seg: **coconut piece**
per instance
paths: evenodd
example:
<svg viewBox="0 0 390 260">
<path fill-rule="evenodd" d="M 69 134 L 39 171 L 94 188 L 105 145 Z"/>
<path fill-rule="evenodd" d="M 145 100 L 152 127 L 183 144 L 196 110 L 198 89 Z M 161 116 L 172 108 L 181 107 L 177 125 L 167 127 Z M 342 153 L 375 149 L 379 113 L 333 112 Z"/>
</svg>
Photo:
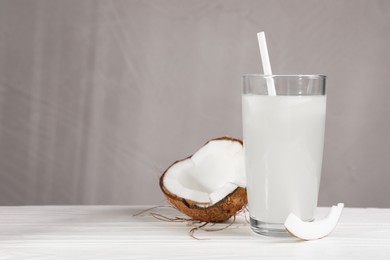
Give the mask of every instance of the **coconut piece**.
<svg viewBox="0 0 390 260">
<path fill-rule="evenodd" d="M 310 240 L 319 239 L 324 237 L 328 235 L 333 231 L 337 224 L 340 218 L 344 205 L 343 203 L 338 203 L 338 205 L 332 207 L 327 217 L 323 218 L 324 219 L 317 220 L 310 222 L 304 222 L 294 214 L 290 213 L 285 222 L 284 225 L 287 231 L 292 235 L 303 240 Z"/>
<path fill-rule="evenodd" d="M 170 166 L 163 174 L 160 178 L 160 185 L 161 189 L 169 201 L 183 213 L 195 219 L 207 222 L 221 222 L 228 219 L 247 204 L 246 191 L 246 179 L 244 167 L 244 155 L 242 141 L 237 139 L 226 137 L 222 137 L 209 141 L 193 155 L 185 159 L 177 161 Z"/>
</svg>

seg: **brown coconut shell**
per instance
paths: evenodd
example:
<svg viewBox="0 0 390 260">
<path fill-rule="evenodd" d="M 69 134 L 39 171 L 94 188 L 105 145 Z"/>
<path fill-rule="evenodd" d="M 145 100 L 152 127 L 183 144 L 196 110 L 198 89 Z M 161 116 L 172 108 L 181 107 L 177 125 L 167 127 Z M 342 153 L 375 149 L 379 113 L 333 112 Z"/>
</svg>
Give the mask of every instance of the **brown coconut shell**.
<svg viewBox="0 0 390 260">
<path fill-rule="evenodd" d="M 208 205 L 187 199 L 182 198 L 170 192 L 164 185 L 164 177 L 167 171 L 175 164 L 192 157 L 193 156 L 188 157 L 188 158 L 174 162 L 171 166 L 168 167 L 160 178 L 159 184 L 162 191 L 170 203 L 174 205 L 178 210 L 192 218 L 198 220 L 206 222 L 222 222 L 227 220 L 233 216 L 247 204 L 247 193 L 245 188 L 239 187 L 231 193 L 217 203 L 212 205 Z M 205 143 L 206 146 L 210 141 L 219 140 L 226 140 L 239 142 L 242 146 L 242 142 L 241 140 L 229 137 L 222 137 L 213 139 Z"/>
</svg>

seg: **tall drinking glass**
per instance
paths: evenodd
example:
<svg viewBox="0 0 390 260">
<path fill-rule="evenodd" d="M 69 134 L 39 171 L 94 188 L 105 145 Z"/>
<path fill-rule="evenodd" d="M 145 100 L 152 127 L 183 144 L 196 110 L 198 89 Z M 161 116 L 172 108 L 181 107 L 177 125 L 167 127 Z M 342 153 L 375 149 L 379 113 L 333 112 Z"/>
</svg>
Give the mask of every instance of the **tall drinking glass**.
<svg viewBox="0 0 390 260">
<path fill-rule="evenodd" d="M 268 75 L 248 74 L 243 77 L 242 111 L 243 115 L 243 131 L 247 180 L 248 203 L 251 227 L 256 233 L 272 236 L 283 236 L 287 234 L 283 226 L 285 220 L 289 213 L 293 213 L 305 221 L 313 220 L 316 207 L 320 182 L 323 152 L 326 109 L 326 94 L 325 87 L 326 75 Z M 268 95 L 268 89 L 270 81 L 274 81 L 276 96 Z"/>
</svg>

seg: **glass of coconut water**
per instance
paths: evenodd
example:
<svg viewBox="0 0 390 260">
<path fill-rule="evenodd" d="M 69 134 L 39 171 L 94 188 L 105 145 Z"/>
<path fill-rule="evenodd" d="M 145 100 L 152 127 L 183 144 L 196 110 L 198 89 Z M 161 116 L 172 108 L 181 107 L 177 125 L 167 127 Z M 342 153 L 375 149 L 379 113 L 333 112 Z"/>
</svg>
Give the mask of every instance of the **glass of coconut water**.
<svg viewBox="0 0 390 260">
<path fill-rule="evenodd" d="M 283 224 L 289 213 L 293 213 L 305 221 L 313 220 L 316 207 L 320 182 L 323 152 L 326 108 L 326 94 L 325 87 L 326 75 L 270 75 L 248 74 L 243 76 L 243 93 L 242 97 L 243 129 L 247 181 L 248 203 L 251 227 L 256 233 L 272 236 L 282 236 L 287 235 Z M 270 82 L 274 93 L 270 93 Z"/>
</svg>

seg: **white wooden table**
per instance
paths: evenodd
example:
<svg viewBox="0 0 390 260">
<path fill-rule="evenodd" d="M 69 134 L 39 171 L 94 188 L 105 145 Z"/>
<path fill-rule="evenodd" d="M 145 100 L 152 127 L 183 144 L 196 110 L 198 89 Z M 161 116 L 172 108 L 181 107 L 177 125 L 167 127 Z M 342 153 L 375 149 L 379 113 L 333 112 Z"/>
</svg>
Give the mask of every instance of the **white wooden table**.
<svg viewBox="0 0 390 260">
<path fill-rule="evenodd" d="M 165 222 L 152 217 L 149 212 L 155 212 L 169 217 L 180 216 L 175 210 L 167 208 L 158 208 L 137 216 L 133 215 L 149 207 L 131 206 L 23 206 L 19 207 L 0 207 L 0 259 L 390 259 L 390 209 L 369 209 L 346 208 L 337 227 L 331 235 L 321 240 L 304 242 L 293 238 L 271 238 L 253 234 L 243 215 L 239 216 L 235 223 L 225 230 L 214 232 L 197 231 L 195 235 L 199 240 L 193 238 L 187 234 L 191 228 L 184 223 Z M 326 215 L 328 208 L 318 208 L 318 216 Z M 222 227 L 227 224 L 219 224 L 215 227 Z"/>
</svg>

